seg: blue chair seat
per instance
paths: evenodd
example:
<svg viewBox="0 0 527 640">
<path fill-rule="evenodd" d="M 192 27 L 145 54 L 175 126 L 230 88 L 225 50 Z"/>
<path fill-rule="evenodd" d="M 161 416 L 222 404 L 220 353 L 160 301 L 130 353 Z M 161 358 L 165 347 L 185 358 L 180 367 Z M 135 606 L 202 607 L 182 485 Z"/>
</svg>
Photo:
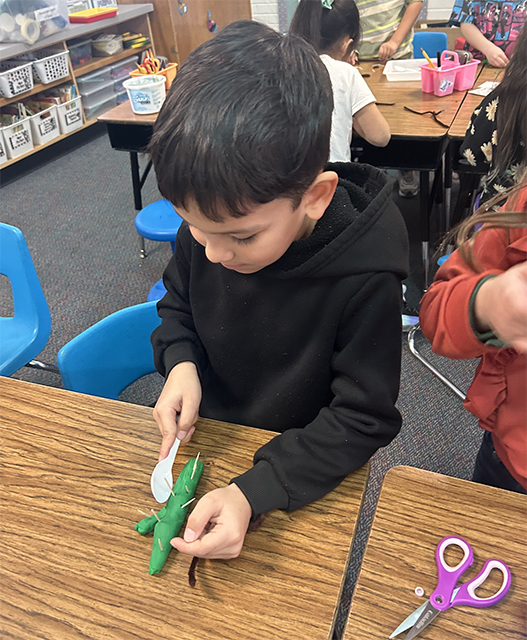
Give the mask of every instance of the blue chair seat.
<svg viewBox="0 0 527 640">
<path fill-rule="evenodd" d="M 159 279 L 153 286 L 150 290 L 147 298 L 147 302 L 160 300 L 166 293 L 166 289 L 163 283 L 163 279 Z"/>
<path fill-rule="evenodd" d="M 173 252 L 175 249 L 175 239 L 182 220 L 175 210 L 172 204 L 166 200 L 159 200 L 145 207 L 136 215 L 135 222 L 136 229 L 142 239 L 146 238 L 150 240 L 162 242 L 170 242 Z M 144 249 L 143 239 L 141 252 L 142 258 L 146 256 Z"/>
</svg>

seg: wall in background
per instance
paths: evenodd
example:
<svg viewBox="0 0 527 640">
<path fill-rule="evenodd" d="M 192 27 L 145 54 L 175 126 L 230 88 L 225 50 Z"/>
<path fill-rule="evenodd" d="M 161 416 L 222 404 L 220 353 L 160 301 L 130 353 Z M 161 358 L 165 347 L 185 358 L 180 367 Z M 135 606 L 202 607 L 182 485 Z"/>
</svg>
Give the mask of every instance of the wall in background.
<svg viewBox="0 0 527 640">
<path fill-rule="evenodd" d="M 281 30 L 280 28 L 278 12 L 278 4 L 277 0 L 251 0 L 251 5 L 252 19 L 263 23 L 277 30 Z"/>
</svg>

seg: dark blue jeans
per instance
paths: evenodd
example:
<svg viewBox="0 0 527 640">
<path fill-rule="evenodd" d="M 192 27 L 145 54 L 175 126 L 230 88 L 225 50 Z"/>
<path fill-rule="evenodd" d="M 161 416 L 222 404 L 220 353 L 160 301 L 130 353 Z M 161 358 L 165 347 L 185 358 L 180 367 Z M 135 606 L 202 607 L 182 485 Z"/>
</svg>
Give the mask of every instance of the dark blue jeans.
<svg viewBox="0 0 527 640">
<path fill-rule="evenodd" d="M 499 457 L 494 448 L 490 431 L 485 431 L 481 446 L 477 456 L 473 474 L 472 481 L 492 486 L 525 494 L 527 491 L 516 480 L 507 469 Z"/>
</svg>

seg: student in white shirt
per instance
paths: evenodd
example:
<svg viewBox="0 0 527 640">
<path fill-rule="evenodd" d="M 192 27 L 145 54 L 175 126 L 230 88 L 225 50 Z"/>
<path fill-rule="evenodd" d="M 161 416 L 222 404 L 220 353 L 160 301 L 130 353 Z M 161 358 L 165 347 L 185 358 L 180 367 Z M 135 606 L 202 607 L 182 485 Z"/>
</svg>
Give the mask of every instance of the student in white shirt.
<svg viewBox="0 0 527 640">
<path fill-rule="evenodd" d="M 352 65 L 360 37 L 360 22 L 359 13 L 354 0 L 300 0 L 292 20 L 289 32 L 301 36 L 315 47 L 328 71 L 332 85 L 334 102 L 330 147 L 330 162 L 351 162 L 351 141 L 353 128 L 364 139 L 374 146 L 385 147 L 391 138 L 389 126 L 376 105 L 374 96 L 357 69 Z"/>
</svg>

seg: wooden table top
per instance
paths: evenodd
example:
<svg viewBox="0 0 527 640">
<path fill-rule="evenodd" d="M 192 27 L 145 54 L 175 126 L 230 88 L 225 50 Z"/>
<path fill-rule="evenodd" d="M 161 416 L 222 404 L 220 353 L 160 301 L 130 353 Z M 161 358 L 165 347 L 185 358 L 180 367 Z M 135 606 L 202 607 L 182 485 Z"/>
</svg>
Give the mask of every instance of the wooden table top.
<svg viewBox="0 0 527 640">
<path fill-rule="evenodd" d="M 413 138 L 441 138 L 446 136 L 448 129 L 435 122 L 431 115 L 419 115 L 407 111 L 402 107 L 406 106 L 416 111 L 422 112 L 430 110 L 442 112 L 437 116 L 445 125 L 450 126 L 465 96 L 465 91 L 455 91 L 447 96 L 439 97 L 432 94 L 424 93 L 421 88 L 421 81 L 389 81 L 383 73 L 383 64 L 373 71 L 374 62 L 360 62 L 361 74 L 370 74 L 365 79 L 369 87 L 375 96 L 380 110 L 390 126 L 392 137 Z"/>
<path fill-rule="evenodd" d="M 0 636 L 14 640 L 227 640 L 300 638 L 314 640 L 331 638 L 334 616 L 368 473 L 368 466 L 353 474 L 327 496 L 293 513 L 272 511 L 258 530 L 248 534 L 241 557 L 228 561 L 199 561 L 196 588 L 189 588 L 187 575 L 191 558 L 173 550 L 159 576 L 148 575 L 152 538 L 139 535 L 133 526 L 142 517 L 138 510 L 160 509 L 150 493 L 150 474 L 157 460 L 160 437 L 149 408 L 79 394 L 0 377 L 1 465 L 2 500 L 0 504 Z M 191 443 L 181 448 L 176 459 L 174 476 L 199 450 L 206 466 L 196 496 L 228 483 L 230 479 L 252 465 L 253 451 L 273 437 L 274 433 L 201 419 Z"/>
<path fill-rule="evenodd" d="M 415 596 L 414 589 L 420 585 L 428 598 L 437 585 L 435 553 L 439 540 L 449 535 L 458 535 L 471 544 L 474 552 L 474 565 L 461 577 L 463 582 L 475 577 L 486 560 L 493 557 L 504 561 L 511 568 L 512 586 L 504 600 L 490 608 L 453 607 L 439 615 L 417 638 L 423 640 L 519 640 L 527 637 L 527 496 L 409 467 L 394 467 L 387 474 L 384 480 L 344 636 L 344 640 L 385 640 L 405 618 L 427 600 Z M 487 597 L 496 591 L 501 583 L 501 576 L 491 574 L 492 591 L 486 585 L 477 592 L 482 597 Z M 449 561 L 455 565 L 460 558 Z M 402 633 L 397 639 L 406 637 Z"/>
<path fill-rule="evenodd" d="M 463 139 L 469 124 L 471 116 L 474 110 L 484 98 L 481 96 L 475 95 L 467 92 L 466 96 L 448 132 L 449 137 L 455 139 Z M 484 65 L 474 84 L 475 89 L 484 82 L 489 81 L 497 82 L 502 79 L 504 70 L 486 66 Z"/>
<path fill-rule="evenodd" d="M 98 117 L 97 120 L 104 123 L 129 124 L 137 124 L 151 126 L 155 123 L 158 114 L 139 115 L 134 113 L 129 100 L 113 108 Z"/>
</svg>

